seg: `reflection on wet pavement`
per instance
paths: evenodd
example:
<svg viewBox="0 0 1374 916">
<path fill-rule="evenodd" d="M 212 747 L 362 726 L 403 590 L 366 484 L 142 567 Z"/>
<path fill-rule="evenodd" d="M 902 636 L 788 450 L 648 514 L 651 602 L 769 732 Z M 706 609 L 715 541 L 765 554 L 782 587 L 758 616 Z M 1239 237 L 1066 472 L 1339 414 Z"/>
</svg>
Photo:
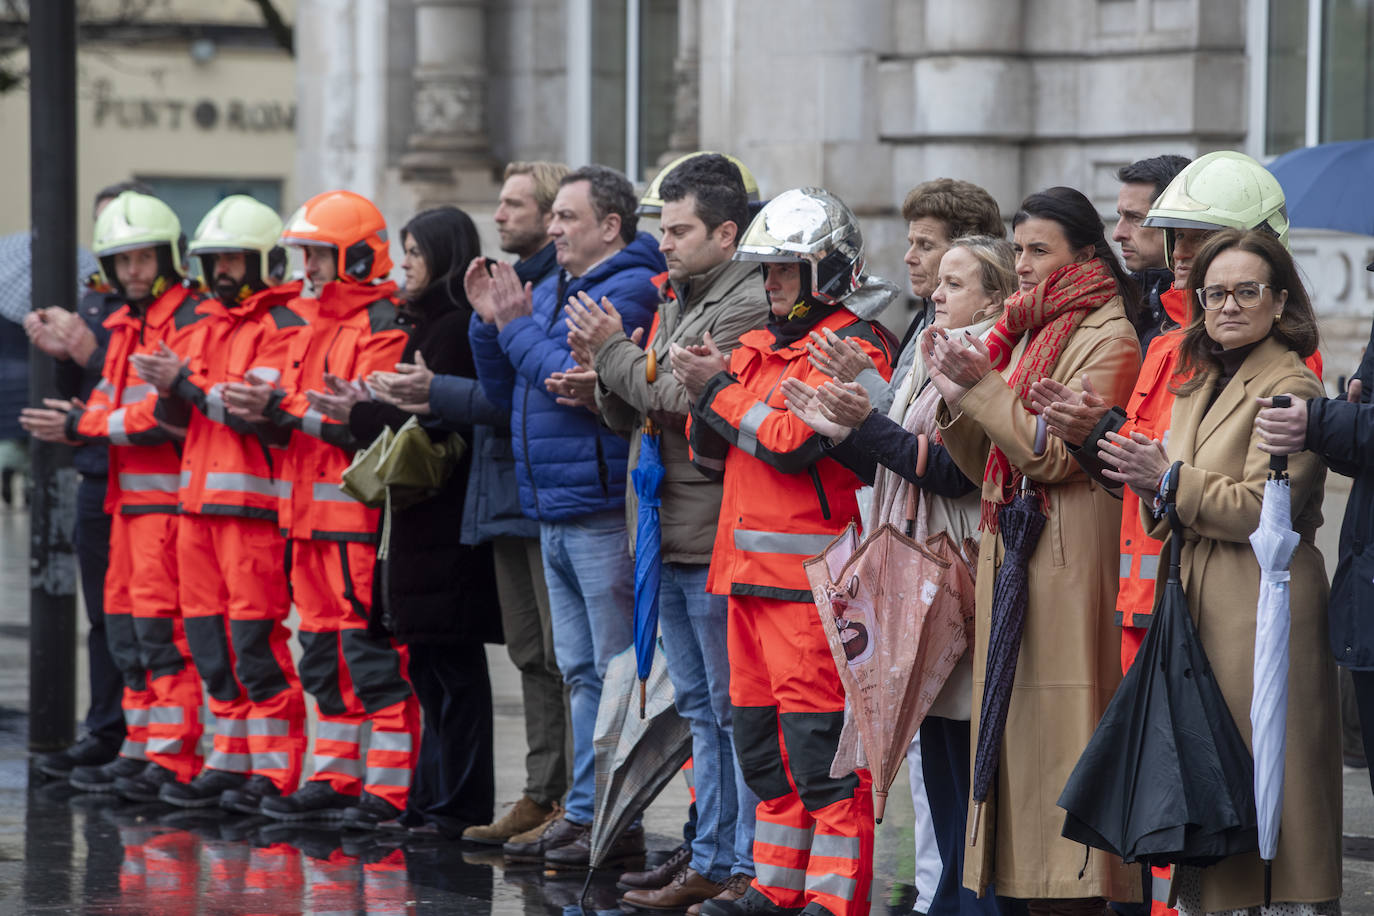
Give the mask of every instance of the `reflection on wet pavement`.
<svg viewBox="0 0 1374 916">
<path fill-rule="evenodd" d="M 386 832 L 362 833 L 280 822 L 261 816 L 245 816 L 214 809 L 186 810 L 167 805 L 125 802 L 116 796 L 78 793 L 63 781 L 46 781 L 34 772 L 32 787 L 0 793 L 0 807 L 21 817 L 22 849 L 19 861 L 3 862 L 10 850 L 0 848 L 0 913 L 202 914 L 209 916 L 316 914 L 458 914 L 464 916 L 515 914 L 621 914 L 615 882 L 620 871 L 646 867 L 642 862 L 593 874 L 547 872 L 538 866 L 506 866 L 499 849 Z M 648 868 L 658 864 L 677 841 L 664 834 L 650 834 Z M 889 912 L 882 901 L 887 882 L 875 883 L 875 913 Z"/>
<path fill-rule="evenodd" d="M 588 885 L 585 872 L 546 875 L 541 868 L 504 869 L 499 851 L 440 841 L 416 841 L 403 834 L 342 832 L 214 811 L 188 811 L 161 804 L 125 803 L 112 796 L 78 794 L 65 784 L 53 782 L 29 791 L 25 825 L 23 912 L 227 914 L 464 914 L 577 914 L 585 886 L 586 912 L 617 912 L 616 872 L 598 872 Z"/>
<path fill-rule="evenodd" d="M 27 512 L 0 509 L 0 790 L 0 914 L 111 914 L 115 916 L 224 916 L 316 914 L 454 916 L 560 916 L 621 913 L 615 881 L 621 871 L 644 867 L 641 863 L 596 873 L 547 873 L 540 867 L 506 867 L 498 847 L 484 847 L 391 833 L 359 833 L 299 826 L 212 810 L 187 811 L 167 805 L 126 803 L 114 797 L 76 793 L 65 782 L 49 781 L 28 766 L 28 651 Z M 525 744 L 519 676 L 502 645 L 487 647 L 494 702 L 497 798 L 513 802 L 523 789 Z M 912 868 L 912 815 L 904 771 L 894 786 L 875 849 L 874 913 L 885 914 L 893 879 L 909 881 Z M 690 800 L 684 778 L 675 778 L 643 815 L 651 868 L 678 845 Z M 86 709 L 85 656 L 78 658 L 78 717 Z M 85 644 L 84 612 L 78 610 L 78 648 Z M 891 912 L 910 912 L 909 901 Z"/>
</svg>

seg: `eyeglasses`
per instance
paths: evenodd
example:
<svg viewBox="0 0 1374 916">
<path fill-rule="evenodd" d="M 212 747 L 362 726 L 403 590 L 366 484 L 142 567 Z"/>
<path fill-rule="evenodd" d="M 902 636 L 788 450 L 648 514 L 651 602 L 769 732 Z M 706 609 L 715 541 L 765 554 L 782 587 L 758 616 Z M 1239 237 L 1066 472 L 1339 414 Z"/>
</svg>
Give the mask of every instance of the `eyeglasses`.
<svg viewBox="0 0 1374 916">
<path fill-rule="evenodd" d="M 1224 306 L 1228 296 L 1232 296 L 1240 308 L 1249 309 L 1259 306 L 1263 298 L 1264 291 L 1270 287 L 1266 284 L 1255 281 L 1244 281 L 1231 288 L 1220 285 L 1211 285 L 1195 291 L 1198 301 L 1204 310 L 1219 310 Z"/>
</svg>

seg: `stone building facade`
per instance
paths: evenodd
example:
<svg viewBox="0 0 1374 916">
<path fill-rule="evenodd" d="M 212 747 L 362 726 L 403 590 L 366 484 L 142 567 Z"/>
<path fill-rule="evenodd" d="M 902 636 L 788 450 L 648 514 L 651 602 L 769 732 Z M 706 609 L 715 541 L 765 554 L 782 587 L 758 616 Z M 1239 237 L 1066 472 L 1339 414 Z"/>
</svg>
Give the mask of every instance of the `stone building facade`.
<svg viewBox="0 0 1374 916">
<path fill-rule="evenodd" d="M 839 193 L 863 218 L 874 270 L 900 278 L 905 230 L 897 211 L 905 191 L 921 180 L 947 174 L 987 186 L 1009 217 L 1025 193 L 1057 183 L 1084 189 L 1107 217 L 1114 209 L 1117 167 L 1137 158 L 1169 152 L 1192 157 L 1217 148 L 1239 148 L 1263 159 L 1305 142 L 1373 135 L 1369 65 L 1372 29 L 1368 5 L 1327 0 L 500 0 L 297 0 L 297 188 L 302 196 L 334 185 L 374 194 L 394 221 L 423 206 L 446 201 L 468 207 L 488 229 L 501 164 L 515 157 L 612 164 L 643 182 L 668 156 L 699 147 L 732 151 L 751 167 L 766 195 L 800 184 L 821 184 Z M 1356 264 L 1374 241 L 1298 233 L 1295 240 L 1334 333 L 1333 366 L 1346 366 L 1349 332 L 1374 314 L 1374 287 Z M 1338 98 L 1322 98 L 1336 77 L 1357 88 Z"/>
</svg>

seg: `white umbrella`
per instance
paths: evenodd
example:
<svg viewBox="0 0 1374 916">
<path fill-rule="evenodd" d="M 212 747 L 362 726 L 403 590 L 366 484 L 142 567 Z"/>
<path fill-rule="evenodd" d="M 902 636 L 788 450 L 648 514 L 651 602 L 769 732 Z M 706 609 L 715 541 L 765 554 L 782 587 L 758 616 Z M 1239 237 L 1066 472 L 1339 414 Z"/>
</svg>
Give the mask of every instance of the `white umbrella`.
<svg viewBox="0 0 1374 916">
<path fill-rule="evenodd" d="M 1259 528 L 1249 537 L 1260 565 L 1261 579 L 1257 611 L 1251 711 L 1254 781 L 1260 854 L 1265 864 L 1265 905 L 1270 904 L 1271 864 L 1276 852 L 1283 795 L 1288 685 L 1290 613 L 1289 566 L 1300 540 L 1291 523 L 1291 496 L 1286 457 L 1271 457 L 1271 474 L 1265 485 Z"/>
</svg>

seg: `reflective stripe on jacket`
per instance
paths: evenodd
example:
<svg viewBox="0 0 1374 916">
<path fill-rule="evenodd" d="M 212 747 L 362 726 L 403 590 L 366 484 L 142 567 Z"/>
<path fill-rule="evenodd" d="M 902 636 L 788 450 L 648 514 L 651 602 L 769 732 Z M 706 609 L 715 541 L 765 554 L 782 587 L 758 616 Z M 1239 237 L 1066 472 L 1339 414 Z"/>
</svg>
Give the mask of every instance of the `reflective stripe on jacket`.
<svg viewBox="0 0 1374 916">
<path fill-rule="evenodd" d="M 393 297 L 397 286 L 390 282 L 367 286 L 336 280 L 324 286 L 318 299 L 294 299 L 289 306 L 307 321 L 308 333 L 293 335 L 287 343 L 281 391 L 268 406 L 268 420 L 291 432 L 279 477 L 289 482 L 290 490 L 278 502 L 278 518 L 282 533 L 291 538 L 376 542 L 379 511 L 363 506 L 340 490 L 341 476 L 358 448 L 368 445 L 354 441 L 347 424 L 331 420 L 309 405 L 305 392 L 328 390 L 323 376 L 328 373 L 350 381 L 362 380 L 375 371 L 393 371 L 410 334 L 399 318 Z"/>
<path fill-rule="evenodd" d="M 850 471 L 823 454 L 820 437 L 786 409 L 780 388 L 783 378 L 797 378 L 814 388 L 830 378 L 810 364 L 804 338 L 775 350 L 772 331 L 765 329 L 746 332 L 731 355 L 729 373 L 723 372 L 711 379 L 693 406 L 687 429 L 694 463 L 709 476 L 724 474 L 722 502 L 707 588 L 712 593 L 757 596 L 792 601 L 813 601 L 801 561 L 819 552 L 859 514 L 855 494 L 862 481 Z M 881 335 L 869 324 L 842 308 L 816 323 L 816 331 L 830 330 L 859 342 L 885 379 L 891 375 L 890 355 Z"/>
<path fill-rule="evenodd" d="M 195 348 L 201 317 L 196 310 L 201 300 L 188 286 L 179 284 L 155 299 L 141 315 L 125 305 L 104 322 L 111 332 L 101 378 L 85 407 L 68 413 L 66 429 L 69 438 L 85 442 L 104 442 L 110 446 L 109 477 L 105 508 L 124 515 L 177 512 L 180 461 L 173 434 L 157 416 L 158 391 L 138 376 L 128 358 L 133 355 L 156 352 L 161 342 L 183 357 Z"/>
<path fill-rule="evenodd" d="M 241 382 L 248 373 L 275 383 L 282 377 L 293 338 L 309 334 L 305 319 L 287 304 L 300 295 L 300 282 L 261 291 L 231 310 L 215 297 L 207 300 L 197 309 L 204 318 L 200 345 L 189 367 L 181 372 L 172 390 L 196 408 L 191 415 L 182 454 L 180 481 L 180 503 L 182 512 L 211 515 L 230 515 L 277 520 L 278 500 L 289 493 L 289 484 L 279 475 L 285 437 L 279 439 L 274 447 L 269 431 L 229 415 L 221 397 L 224 384 Z"/>
</svg>

